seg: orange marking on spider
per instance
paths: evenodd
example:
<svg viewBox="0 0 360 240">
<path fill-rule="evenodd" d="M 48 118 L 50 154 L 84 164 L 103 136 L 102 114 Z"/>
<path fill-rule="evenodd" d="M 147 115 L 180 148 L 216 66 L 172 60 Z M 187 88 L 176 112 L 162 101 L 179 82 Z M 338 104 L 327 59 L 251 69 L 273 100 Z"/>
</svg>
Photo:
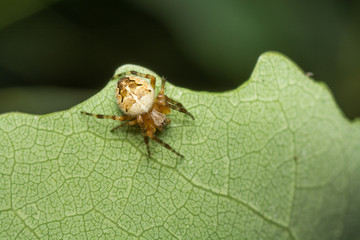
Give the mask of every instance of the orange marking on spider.
<svg viewBox="0 0 360 240">
<path fill-rule="evenodd" d="M 149 74 L 140 73 L 136 71 L 128 71 L 114 76 L 113 79 L 119 79 L 116 88 L 116 97 L 118 105 L 121 110 L 125 115 L 123 116 L 117 116 L 98 114 L 87 113 L 82 111 L 81 113 L 87 115 L 102 119 L 112 119 L 118 121 L 128 121 L 112 129 L 111 132 L 125 125 L 138 125 L 140 126 L 149 157 L 151 157 L 151 152 L 149 146 L 149 138 L 157 142 L 180 157 L 185 157 L 175 150 L 169 145 L 157 137 L 155 134 L 156 130 L 162 131 L 166 125 L 170 124 L 170 119 L 165 116 L 171 112 L 171 109 L 178 111 L 187 115 L 194 120 L 194 116 L 189 112 L 185 108 L 181 103 L 174 100 L 165 95 L 165 79 L 162 78 L 161 90 L 155 99 L 155 88 L 156 78 Z M 144 80 L 149 79 L 150 83 Z"/>
</svg>

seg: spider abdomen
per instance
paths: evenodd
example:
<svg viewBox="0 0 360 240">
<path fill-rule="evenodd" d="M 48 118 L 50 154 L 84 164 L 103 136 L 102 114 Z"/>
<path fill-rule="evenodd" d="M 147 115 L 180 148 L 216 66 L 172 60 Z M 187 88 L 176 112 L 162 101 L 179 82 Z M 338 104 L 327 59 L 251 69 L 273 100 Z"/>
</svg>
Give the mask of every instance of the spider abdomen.
<svg viewBox="0 0 360 240">
<path fill-rule="evenodd" d="M 139 77 L 135 76 L 128 76 L 121 78 L 118 82 L 116 89 L 116 94 L 117 102 L 119 106 L 123 113 L 130 116 L 135 116 L 143 114 L 149 112 L 153 105 L 155 101 L 155 95 L 153 87 L 146 81 Z"/>
</svg>

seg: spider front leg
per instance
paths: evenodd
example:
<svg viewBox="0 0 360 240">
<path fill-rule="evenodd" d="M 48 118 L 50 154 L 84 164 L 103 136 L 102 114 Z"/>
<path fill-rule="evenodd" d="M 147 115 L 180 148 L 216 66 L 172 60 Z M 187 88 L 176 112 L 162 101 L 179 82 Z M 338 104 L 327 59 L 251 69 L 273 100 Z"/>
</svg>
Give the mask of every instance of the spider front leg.
<svg viewBox="0 0 360 240">
<path fill-rule="evenodd" d="M 165 88 L 165 84 L 166 82 L 165 78 L 162 78 L 162 83 L 161 88 L 159 92 L 159 95 L 164 95 Z"/>
<path fill-rule="evenodd" d="M 162 84 L 161 89 L 159 93 L 160 98 L 162 98 L 166 101 L 163 104 L 167 107 L 183 113 L 189 116 L 194 120 L 195 120 L 194 116 L 189 112 L 185 109 L 185 108 L 181 103 L 174 100 L 170 98 L 164 94 L 165 89 L 165 85 L 166 81 L 163 77 L 162 82 Z"/>
<path fill-rule="evenodd" d="M 189 116 L 194 120 L 195 120 L 194 116 L 189 112 L 188 112 L 182 104 L 170 98 L 165 95 L 164 96 L 164 97 L 166 101 L 166 107 L 170 108 L 183 113 Z"/>
</svg>

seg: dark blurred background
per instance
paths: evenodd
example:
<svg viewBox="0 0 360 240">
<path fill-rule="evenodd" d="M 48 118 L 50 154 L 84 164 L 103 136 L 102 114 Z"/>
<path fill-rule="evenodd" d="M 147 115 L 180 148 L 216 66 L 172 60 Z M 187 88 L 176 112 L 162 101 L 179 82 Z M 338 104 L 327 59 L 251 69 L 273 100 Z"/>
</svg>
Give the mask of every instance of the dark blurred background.
<svg viewBox="0 0 360 240">
<path fill-rule="evenodd" d="M 302 0 L 291 1 L 285 0 L 272 1 L 202 0 L 184 0 L 180 1 L 158 0 L 107 0 L 103 1 L 87 0 L 30 0 L 4 1 L 0 1 L 0 112 L 17 111 L 40 114 L 66 109 L 86 99 L 103 88 L 117 67 L 126 63 L 131 63 L 141 65 L 167 77 L 174 84 L 196 90 L 221 91 L 233 89 L 248 79 L 260 54 L 270 50 L 278 51 L 286 55 L 298 64 L 304 71 L 314 73 L 314 79 L 327 82 L 344 114 L 352 119 L 360 115 L 360 1 Z"/>
</svg>

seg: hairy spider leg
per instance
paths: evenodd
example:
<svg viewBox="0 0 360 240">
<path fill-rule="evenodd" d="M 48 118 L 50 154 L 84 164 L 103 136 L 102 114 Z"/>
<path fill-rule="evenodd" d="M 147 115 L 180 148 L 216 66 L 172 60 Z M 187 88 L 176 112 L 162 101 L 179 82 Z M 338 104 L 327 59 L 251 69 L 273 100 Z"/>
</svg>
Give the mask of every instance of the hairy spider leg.
<svg viewBox="0 0 360 240">
<path fill-rule="evenodd" d="M 82 114 L 90 116 L 101 119 L 112 119 L 118 121 L 127 121 L 132 120 L 135 118 L 132 116 L 126 116 L 128 115 L 120 116 L 111 115 L 95 114 L 82 111 L 79 113 L 83 113 Z"/>
<path fill-rule="evenodd" d="M 170 98 L 164 94 L 165 89 L 165 85 L 166 81 L 163 77 L 162 79 L 162 84 L 161 89 L 158 96 L 160 96 L 164 97 L 165 101 L 165 106 L 171 109 L 173 109 L 177 111 L 181 112 L 189 116 L 194 120 L 195 120 L 193 115 L 185 109 L 185 108 L 181 103 L 174 100 Z"/>
<path fill-rule="evenodd" d="M 134 75 L 146 78 L 150 80 L 151 84 L 151 85 L 153 88 L 154 90 L 155 88 L 156 79 L 153 75 L 149 74 L 146 74 L 140 73 L 136 71 L 132 70 L 134 71 L 127 72 L 132 74 Z"/>
<path fill-rule="evenodd" d="M 189 112 L 188 112 L 182 104 L 170 98 L 165 95 L 164 95 L 166 102 L 166 107 L 170 108 L 183 113 L 189 116 L 194 120 L 195 120 L 194 116 Z"/>
<path fill-rule="evenodd" d="M 155 88 L 156 78 L 152 75 L 148 74 L 144 74 L 133 70 L 131 71 L 129 71 L 115 75 L 112 79 L 116 79 L 120 77 L 120 76 L 129 75 L 134 75 L 146 78 L 150 80 L 151 84 L 151 86 L 152 86 L 154 90 Z"/>
<path fill-rule="evenodd" d="M 188 112 L 185 108 L 181 108 L 177 106 L 170 104 L 167 102 L 165 102 L 165 106 L 168 108 L 178 111 L 187 115 L 193 119 L 194 120 L 195 120 L 192 114 Z"/>
<path fill-rule="evenodd" d="M 133 119 L 135 120 L 131 120 L 127 122 L 121 124 L 115 127 L 110 131 L 113 132 L 118 129 L 126 125 L 131 126 L 136 125 L 137 123 L 137 119 Z"/>
<path fill-rule="evenodd" d="M 165 84 L 166 82 L 165 78 L 162 78 L 162 83 L 161 88 L 158 95 L 164 95 L 165 88 Z"/>
<path fill-rule="evenodd" d="M 174 153 L 180 157 L 182 157 L 183 159 L 184 156 L 175 150 L 169 145 L 160 139 L 155 135 L 154 134 L 150 134 L 150 136 L 149 137 L 157 142 L 166 148 Z"/>
<path fill-rule="evenodd" d="M 154 134 L 156 130 L 156 128 L 146 128 L 142 118 L 140 114 L 137 118 L 140 126 L 143 131 L 144 140 L 147 147 L 148 153 L 150 158 L 150 150 L 148 140 L 148 138 L 150 138 L 162 145 L 164 147 L 171 151 L 177 155 L 181 157 L 185 157 L 183 155 L 179 153 L 175 150 L 169 145 L 160 139 L 155 135 Z"/>
</svg>

